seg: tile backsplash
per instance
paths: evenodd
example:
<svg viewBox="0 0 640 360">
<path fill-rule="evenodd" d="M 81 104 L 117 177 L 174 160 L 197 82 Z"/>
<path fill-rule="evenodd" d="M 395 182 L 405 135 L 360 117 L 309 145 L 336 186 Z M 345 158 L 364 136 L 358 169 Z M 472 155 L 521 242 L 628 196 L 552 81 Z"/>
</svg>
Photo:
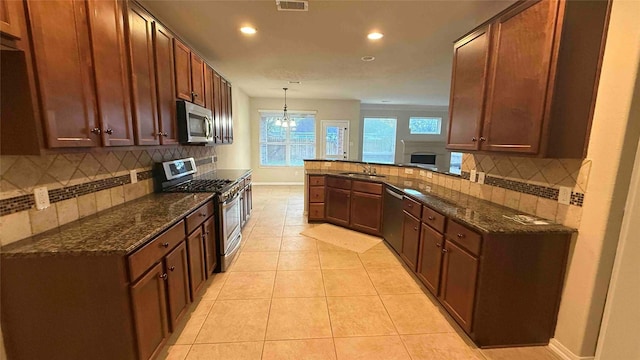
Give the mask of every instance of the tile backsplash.
<svg viewBox="0 0 640 360">
<path fill-rule="evenodd" d="M 4 245 L 53 228 L 137 198 L 153 192 L 152 165 L 156 162 L 188 157 L 195 157 L 199 172 L 208 172 L 215 168 L 212 158 L 215 153 L 215 147 L 189 146 L 173 146 L 136 150 L 108 150 L 100 149 L 95 151 L 53 154 L 38 156 L 0 156 L 0 243 Z M 33 188 L 46 186 L 49 192 L 51 206 L 43 210 L 35 210 L 34 205 Z M 131 170 L 136 170 L 138 183 L 132 184 L 129 174 Z"/>
</svg>

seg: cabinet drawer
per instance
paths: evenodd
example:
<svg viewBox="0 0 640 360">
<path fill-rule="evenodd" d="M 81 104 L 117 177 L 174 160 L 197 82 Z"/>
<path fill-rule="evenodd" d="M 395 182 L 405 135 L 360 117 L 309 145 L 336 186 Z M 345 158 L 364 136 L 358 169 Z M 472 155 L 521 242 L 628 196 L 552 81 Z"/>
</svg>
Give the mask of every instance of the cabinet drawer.
<svg viewBox="0 0 640 360">
<path fill-rule="evenodd" d="M 438 232 L 443 233 L 445 225 L 445 216 L 437 212 L 426 206 L 423 206 L 422 222 L 430 226 Z"/>
<path fill-rule="evenodd" d="M 208 218 L 213 215 L 214 211 L 213 207 L 213 203 L 214 202 L 210 201 L 203 205 L 186 217 L 186 222 L 187 234 L 189 234 L 193 231 L 199 226 Z"/>
<path fill-rule="evenodd" d="M 421 212 L 422 208 L 421 204 L 409 198 L 405 197 L 404 196 L 403 203 L 403 210 L 404 210 L 415 217 L 419 219 L 421 218 Z"/>
<path fill-rule="evenodd" d="M 313 203 L 309 205 L 309 214 L 308 216 L 309 220 L 321 220 L 325 218 L 325 204 L 323 203 Z"/>
<path fill-rule="evenodd" d="M 309 176 L 309 185 L 312 186 L 324 185 L 325 183 L 325 177 L 323 176 Z"/>
<path fill-rule="evenodd" d="M 185 238 L 184 226 L 184 222 L 182 220 L 132 254 L 128 257 L 129 269 L 129 277 L 132 282 L 145 272 L 155 263 L 167 254 L 179 243 Z"/>
<path fill-rule="evenodd" d="M 309 188 L 309 202 L 312 203 L 323 203 L 325 198 L 325 188 L 322 186 L 313 186 Z"/>
<path fill-rule="evenodd" d="M 480 255 L 481 241 L 481 235 L 453 221 L 449 220 L 446 233 L 447 238 L 461 246 L 472 253 L 476 255 Z"/>
<path fill-rule="evenodd" d="M 251 175 L 247 175 L 249 176 L 245 177 L 245 185 L 247 185 L 251 183 L 252 179 Z"/>
<path fill-rule="evenodd" d="M 327 180 L 327 186 L 335 188 L 345 189 L 347 190 L 351 189 L 351 185 L 352 181 L 347 179 L 343 179 L 339 178 L 329 177 Z"/>
<path fill-rule="evenodd" d="M 367 182 L 357 181 L 353 181 L 352 188 L 353 191 L 357 191 L 366 193 L 382 195 L 382 184 Z"/>
</svg>

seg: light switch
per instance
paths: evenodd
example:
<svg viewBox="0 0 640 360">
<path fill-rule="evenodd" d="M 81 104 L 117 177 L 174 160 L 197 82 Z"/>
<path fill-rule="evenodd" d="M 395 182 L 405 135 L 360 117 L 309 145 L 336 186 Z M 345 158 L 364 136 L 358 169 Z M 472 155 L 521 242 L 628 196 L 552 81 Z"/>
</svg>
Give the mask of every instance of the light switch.
<svg viewBox="0 0 640 360">
<path fill-rule="evenodd" d="M 45 187 L 37 187 L 39 188 L 34 188 L 34 192 L 35 204 L 37 210 L 42 210 L 49 207 L 50 205 L 50 201 L 47 188 Z"/>
<path fill-rule="evenodd" d="M 130 170 L 130 179 L 132 184 L 134 184 L 138 182 L 137 177 L 137 171 L 135 170 Z"/>
<path fill-rule="evenodd" d="M 560 187 L 559 189 L 558 202 L 561 204 L 570 205 L 571 196 L 572 192 L 571 188 L 567 187 Z"/>
<path fill-rule="evenodd" d="M 484 184 L 485 182 L 485 173 L 483 172 L 479 172 L 478 174 L 478 178 L 477 182 L 480 184 Z"/>
<path fill-rule="evenodd" d="M 476 182 L 476 170 L 471 170 L 470 173 L 470 181 L 472 182 Z"/>
</svg>

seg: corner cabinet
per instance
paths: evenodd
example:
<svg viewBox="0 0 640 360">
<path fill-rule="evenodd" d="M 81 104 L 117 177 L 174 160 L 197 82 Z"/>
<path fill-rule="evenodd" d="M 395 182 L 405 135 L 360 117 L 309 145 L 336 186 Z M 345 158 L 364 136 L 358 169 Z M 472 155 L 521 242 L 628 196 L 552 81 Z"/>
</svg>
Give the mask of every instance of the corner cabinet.
<svg viewBox="0 0 640 360">
<path fill-rule="evenodd" d="M 566 1 L 538 0 L 518 2 L 455 43 L 452 76 L 450 122 L 447 148 L 452 150 L 498 152 L 560 158 L 583 158 L 586 153 L 607 25 L 610 2 L 605 0 L 586 1 Z"/>
</svg>

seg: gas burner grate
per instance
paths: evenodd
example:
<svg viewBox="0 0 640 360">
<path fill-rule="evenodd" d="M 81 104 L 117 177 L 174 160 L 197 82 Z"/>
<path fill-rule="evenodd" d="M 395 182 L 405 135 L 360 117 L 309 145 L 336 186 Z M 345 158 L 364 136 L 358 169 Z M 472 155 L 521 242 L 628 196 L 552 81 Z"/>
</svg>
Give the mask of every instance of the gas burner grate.
<svg viewBox="0 0 640 360">
<path fill-rule="evenodd" d="M 163 190 L 165 192 L 220 192 L 228 185 L 232 183 L 232 180 L 218 179 L 199 179 L 197 180 L 192 180 L 182 183 L 174 185 Z"/>
</svg>

